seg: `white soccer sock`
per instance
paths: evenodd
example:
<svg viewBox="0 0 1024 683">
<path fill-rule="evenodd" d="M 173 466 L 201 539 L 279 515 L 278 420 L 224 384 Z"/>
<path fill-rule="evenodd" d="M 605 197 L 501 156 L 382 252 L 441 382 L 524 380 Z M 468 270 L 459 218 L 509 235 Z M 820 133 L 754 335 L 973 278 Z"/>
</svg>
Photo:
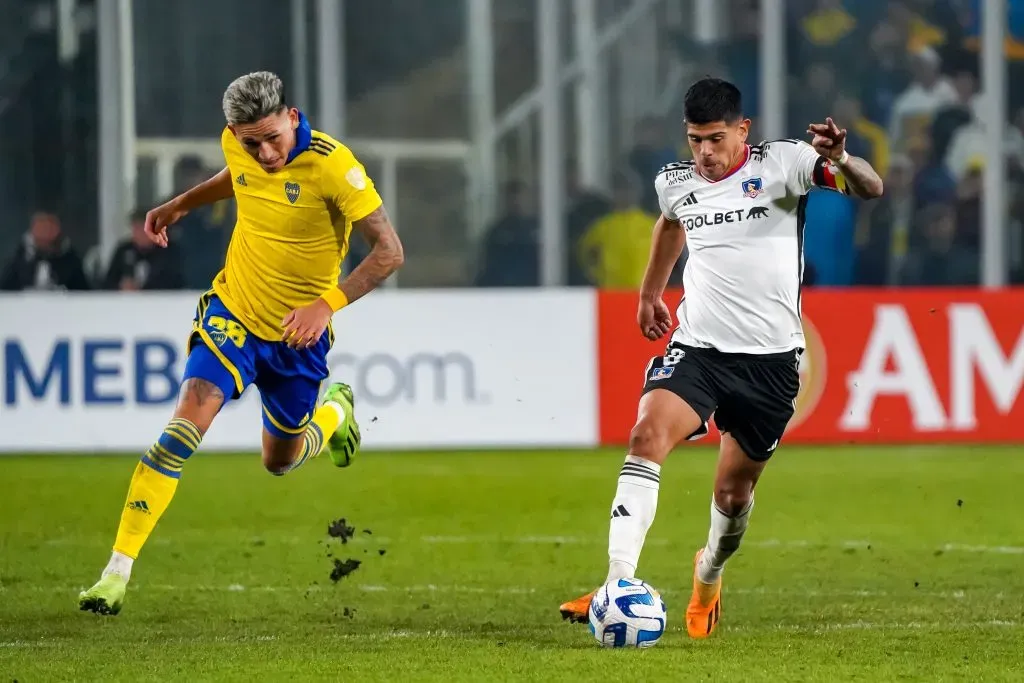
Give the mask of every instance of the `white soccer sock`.
<svg viewBox="0 0 1024 683">
<path fill-rule="evenodd" d="M 101 578 L 111 574 L 119 574 L 127 581 L 130 577 L 134 559 L 120 552 L 114 551 L 106 567 L 101 574 Z"/>
<path fill-rule="evenodd" d="M 661 466 L 638 456 L 628 455 L 620 471 L 616 494 L 613 500 L 609 533 L 609 572 L 607 581 L 633 577 L 636 570 L 646 534 L 654 520 L 657 506 Z"/>
<path fill-rule="evenodd" d="M 715 582 L 720 577 L 726 561 L 738 548 L 748 524 L 749 517 L 753 506 L 753 499 L 738 515 L 730 517 L 720 509 L 712 497 L 710 530 L 707 544 L 698 563 L 698 576 L 701 582 L 710 584 Z"/>
</svg>

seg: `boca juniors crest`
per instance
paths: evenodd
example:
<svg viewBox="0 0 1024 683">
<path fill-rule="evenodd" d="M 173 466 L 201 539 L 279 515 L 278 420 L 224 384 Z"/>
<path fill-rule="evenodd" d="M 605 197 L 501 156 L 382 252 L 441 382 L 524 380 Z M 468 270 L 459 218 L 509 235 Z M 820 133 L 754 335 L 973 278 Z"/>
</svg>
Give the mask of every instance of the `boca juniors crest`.
<svg viewBox="0 0 1024 683">
<path fill-rule="evenodd" d="M 299 198 L 301 189 L 299 183 L 289 181 L 284 184 L 285 193 L 290 203 L 294 204 Z"/>
<path fill-rule="evenodd" d="M 761 177 L 752 177 L 742 181 L 741 186 L 744 196 L 751 198 L 755 198 L 763 192 L 763 182 Z"/>
</svg>

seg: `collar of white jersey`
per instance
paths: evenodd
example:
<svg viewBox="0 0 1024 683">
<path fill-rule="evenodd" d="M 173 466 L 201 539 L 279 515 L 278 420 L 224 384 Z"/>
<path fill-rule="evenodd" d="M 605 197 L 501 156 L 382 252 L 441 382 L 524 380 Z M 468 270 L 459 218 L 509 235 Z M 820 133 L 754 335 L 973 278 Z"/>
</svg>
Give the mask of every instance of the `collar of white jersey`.
<svg viewBox="0 0 1024 683">
<path fill-rule="evenodd" d="M 707 182 L 713 184 L 723 181 L 741 170 L 749 160 L 751 155 L 751 148 L 749 144 L 745 144 L 745 150 L 744 155 L 741 161 L 733 167 L 724 175 L 719 180 L 713 180 L 709 179 L 701 173 L 699 166 L 696 166 L 698 175 Z"/>
</svg>

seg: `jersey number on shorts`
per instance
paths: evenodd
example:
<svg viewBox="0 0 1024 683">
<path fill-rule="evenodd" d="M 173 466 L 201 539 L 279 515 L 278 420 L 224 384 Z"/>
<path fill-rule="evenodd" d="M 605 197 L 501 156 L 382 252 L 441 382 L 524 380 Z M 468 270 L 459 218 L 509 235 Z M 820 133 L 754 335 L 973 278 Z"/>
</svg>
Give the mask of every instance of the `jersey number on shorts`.
<svg viewBox="0 0 1024 683">
<path fill-rule="evenodd" d="M 685 350 L 673 344 L 668 347 L 664 356 L 663 366 L 674 366 L 683 360 L 685 356 Z"/>
<path fill-rule="evenodd" d="M 222 346 L 226 340 L 230 339 L 239 349 L 243 347 L 247 336 L 247 332 L 240 324 L 235 321 L 224 318 L 220 316 L 210 316 L 207 323 L 216 331 L 210 336 L 218 346 Z"/>
</svg>

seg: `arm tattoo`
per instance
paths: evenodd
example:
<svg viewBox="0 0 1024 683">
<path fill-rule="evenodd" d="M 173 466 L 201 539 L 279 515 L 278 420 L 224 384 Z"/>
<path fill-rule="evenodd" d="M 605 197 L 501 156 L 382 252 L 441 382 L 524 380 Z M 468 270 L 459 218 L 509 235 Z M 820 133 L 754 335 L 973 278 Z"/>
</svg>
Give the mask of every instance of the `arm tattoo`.
<svg viewBox="0 0 1024 683">
<path fill-rule="evenodd" d="M 840 168 L 852 195 L 864 199 L 873 199 L 881 196 L 883 191 L 883 182 L 870 163 L 859 157 L 850 155 L 848 161 Z"/>
<path fill-rule="evenodd" d="M 384 207 L 382 206 L 366 217 L 353 223 L 353 227 L 361 233 L 371 247 L 370 252 L 357 268 L 339 282 L 339 286 L 345 294 L 350 304 L 376 288 L 401 266 L 404 261 L 404 255 L 402 245 Z"/>
</svg>

